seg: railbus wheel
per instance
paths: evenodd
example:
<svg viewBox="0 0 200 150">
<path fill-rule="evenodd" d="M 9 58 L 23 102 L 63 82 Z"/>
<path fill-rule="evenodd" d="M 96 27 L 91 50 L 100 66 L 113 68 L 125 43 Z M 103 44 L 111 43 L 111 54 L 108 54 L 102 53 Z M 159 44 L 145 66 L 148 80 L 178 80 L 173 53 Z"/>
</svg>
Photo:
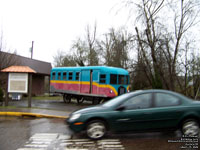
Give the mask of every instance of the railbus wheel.
<svg viewBox="0 0 200 150">
<path fill-rule="evenodd" d="M 122 86 L 121 85 L 118 89 L 118 95 L 121 95 L 126 93 L 126 89 Z"/>
<path fill-rule="evenodd" d="M 64 102 L 66 103 L 70 103 L 71 101 L 71 96 L 66 94 L 64 94 L 63 97 Z"/>
<path fill-rule="evenodd" d="M 84 99 L 83 97 L 77 97 L 77 103 L 79 104 L 83 103 Z"/>
<path fill-rule="evenodd" d="M 93 98 L 92 100 L 92 104 L 95 105 L 99 104 L 100 102 L 99 98 Z"/>
<path fill-rule="evenodd" d="M 99 101 L 99 104 L 102 104 L 107 101 L 105 98 L 101 98 Z"/>
</svg>

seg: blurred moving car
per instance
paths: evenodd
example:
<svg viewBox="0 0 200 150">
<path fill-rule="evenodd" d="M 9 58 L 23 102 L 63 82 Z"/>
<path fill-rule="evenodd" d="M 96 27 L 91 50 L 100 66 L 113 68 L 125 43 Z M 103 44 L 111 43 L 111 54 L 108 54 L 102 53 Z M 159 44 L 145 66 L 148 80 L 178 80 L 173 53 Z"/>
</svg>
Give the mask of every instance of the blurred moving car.
<svg viewBox="0 0 200 150">
<path fill-rule="evenodd" d="M 199 131 L 200 119 L 200 102 L 190 99 L 180 94 L 173 92 L 165 90 L 142 90 L 124 94 L 113 99 L 103 104 L 88 108 L 82 109 L 72 113 L 67 120 L 70 129 L 76 132 L 86 131 L 87 136 L 92 139 L 99 139 L 105 136 L 108 131 L 117 132 L 128 132 L 132 131 L 137 132 L 168 130 L 175 130 L 180 129 L 184 135 L 190 136 L 194 136 L 198 135 Z"/>
</svg>

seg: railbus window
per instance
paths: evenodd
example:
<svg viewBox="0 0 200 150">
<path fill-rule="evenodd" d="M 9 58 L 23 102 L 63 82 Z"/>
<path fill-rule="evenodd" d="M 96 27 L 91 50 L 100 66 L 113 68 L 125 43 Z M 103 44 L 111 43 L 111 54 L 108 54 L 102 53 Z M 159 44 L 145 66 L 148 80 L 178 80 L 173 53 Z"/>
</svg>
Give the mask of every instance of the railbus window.
<svg viewBox="0 0 200 150">
<path fill-rule="evenodd" d="M 69 72 L 69 80 L 72 80 L 73 78 L 73 72 Z"/>
<path fill-rule="evenodd" d="M 56 73 L 54 71 L 52 74 L 52 80 L 55 80 L 56 78 Z"/>
<path fill-rule="evenodd" d="M 110 84 L 117 84 L 117 75 L 115 74 L 110 74 Z"/>
<path fill-rule="evenodd" d="M 58 72 L 58 80 L 61 80 L 61 72 Z"/>
<path fill-rule="evenodd" d="M 106 75 L 105 74 L 101 74 L 100 77 L 100 83 L 106 83 Z"/>
<path fill-rule="evenodd" d="M 80 72 L 76 72 L 76 81 L 79 81 L 79 78 Z"/>
<path fill-rule="evenodd" d="M 63 80 L 67 80 L 67 72 L 63 72 Z"/>
<path fill-rule="evenodd" d="M 125 84 L 125 76 L 123 75 L 119 75 L 118 79 L 118 83 L 121 84 Z"/>
<path fill-rule="evenodd" d="M 130 84 L 129 83 L 129 77 L 130 76 L 126 75 L 126 85 Z"/>
</svg>

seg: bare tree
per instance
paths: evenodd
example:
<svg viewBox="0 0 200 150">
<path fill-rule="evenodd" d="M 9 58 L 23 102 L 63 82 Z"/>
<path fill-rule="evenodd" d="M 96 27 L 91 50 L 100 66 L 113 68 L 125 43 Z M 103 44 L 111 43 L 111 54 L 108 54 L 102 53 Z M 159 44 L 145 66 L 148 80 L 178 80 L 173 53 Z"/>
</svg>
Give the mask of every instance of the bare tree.
<svg viewBox="0 0 200 150">
<path fill-rule="evenodd" d="M 79 66 L 86 66 L 87 64 L 88 51 L 87 48 L 85 41 L 82 41 L 80 38 L 74 42 L 72 46 L 71 50 L 73 53 L 74 58 L 76 62 Z"/>
<path fill-rule="evenodd" d="M 6 49 L 6 45 L 4 40 L 3 31 L 4 30 L 1 30 L 0 37 L 0 70 L 1 70 L 10 66 L 15 65 L 19 65 L 21 63 L 18 59 L 17 61 L 17 57 L 14 56 L 18 53 L 15 51 L 13 53 L 9 53 L 9 50 Z"/>
<path fill-rule="evenodd" d="M 64 52 L 59 50 L 58 52 L 57 50 L 57 55 L 53 57 L 54 59 L 54 66 L 57 67 L 72 66 L 76 66 L 76 62 L 73 56 L 69 54 L 65 54 Z"/>
<path fill-rule="evenodd" d="M 53 62 L 55 67 L 63 66 L 62 65 L 62 63 L 65 56 L 62 51 L 58 50 L 56 55 L 54 57 L 53 55 L 54 62 Z"/>
<path fill-rule="evenodd" d="M 164 88 L 172 90 L 176 90 L 176 86 L 180 76 L 178 68 L 180 64 L 180 58 L 181 52 L 184 48 L 185 37 L 187 36 L 187 31 L 189 31 L 192 27 L 198 23 L 198 12 L 196 8 L 198 6 L 197 1 L 187 0 L 175 1 L 171 1 L 169 4 L 167 0 L 141 0 L 138 2 L 132 1 L 128 1 L 129 4 L 133 4 L 137 7 L 138 13 L 137 22 L 141 22 L 140 26 L 135 27 L 136 35 L 136 39 L 138 47 L 138 52 L 140 56 L 140 61 L 142 60 L 146 67 L 146 78 L 151 80 L 153 88 Z M 174 14 L 174 18 L 171 22 L 174 22 L 174 27 L 169 26 L 162 21 L 168 19 L 168 22 L 170 22 L 170 18 L 166 18 L 167 13 L 163 16 L 164 9 L 170 14 Z M 171 9 L 177 11 L 170 11 Z"/>
<path fill-rule="evenodd" d="M 94 29 L 92 32 L 89 25 L 87 25 L 86 30 L 86 34 L 84 38 L 83 39 L 79 38 L 72 44 L 71 50 L 74 56 L 75 61 L 76 61 L 79 66 L 91 66 L 98 65 L 99 63 L 99 56 L 97 51 L 96 40 L 97 42 L 96 35 L 96 24 L 94 25 Z"/>
<path fill-rule="evenodd" d="M 89 61 L 88 64 L 90 66 L 98 65 L 99 64 L 98 60 L 98 56 L 96 48 L 96 39 L 97 41 L 96 37 L 97 27 L 95 22 L 94 28 L 92 33 L 91 30 L 91 29 L 89 25 L 87 25 L 86 30 L 86 35 L 87 33 L 86 39 L 89 51 L 88 58 Z"/>
<path fill-rule="evenodd" d="M 141 13 L 138 19 L 142 19 L 145 29 L 144 31 L 139 31 L 138 27 L 135 28 L 137 35 L 138 46 L 140 47 L 141 55 L 145 62 L 145 63 L 148 67 L 149 73 L 148 73 L 152 81 L 152 87 L 155 88 L 162 88 L 163 84 L 161 79 L 163 74 L 161 67 L 159 60 L 158 62 L 157 54 L 160 48 L 160 33 L 155 26 L 159 26 L 159 22 L 155 21 L 157 20 L 157 15 L 162 7 L 163 7 L 164 0 L 157 2 L 159 1 L 142 0 L 142 3 L 138 3 L 137 6 L 139 10 L 140 14 Z M 150 56 L 152 57 L 147 57 Z"/>
<path fill-rule="evenodd" d="M 122 29 L 122 28 L 116 31 L 114 30 L 116 29 L 112 28 L 108 31 L 110 32 L 106 34 L 105 33 L 103 39 L 98 42 L 99 50 L 100 48 L 102 56 L 104 59 L 104 64 L 110 66 L 125 68 L 128 68 L 129 64 L 129 60 L 130 60 L 128 55 L 129 47 L 130 42 L 132 37 L 125 29 Z"/>
<path fill-rule="evenodd" d="M 199 22 L 198 20 L 199 14 L 198 10 L 195 8 L 199 6 L 199 2 L 194 0 L 181 0 L 178 4 L 180 8 L 179 12 L 176 11 L 176 9 L 172 9 L 174 10 L 174 30 L 175 30 L 174 34 L 174 38 L 173 38 L 175 42 L 174 45 L 173 57 L 172 62 L 171 79 L 172 82 L 176 81 L 174 80 L 176 79 L 172 77 L 176 77 L 176 70 L 177 58 L 181 48 L 182 44 L 181 42 L 183 41 L 187 31 L 192 27 Z M 174 85 L 172 84 L 173 85 L 172 89 L 174 89 Z"/>
</svg>

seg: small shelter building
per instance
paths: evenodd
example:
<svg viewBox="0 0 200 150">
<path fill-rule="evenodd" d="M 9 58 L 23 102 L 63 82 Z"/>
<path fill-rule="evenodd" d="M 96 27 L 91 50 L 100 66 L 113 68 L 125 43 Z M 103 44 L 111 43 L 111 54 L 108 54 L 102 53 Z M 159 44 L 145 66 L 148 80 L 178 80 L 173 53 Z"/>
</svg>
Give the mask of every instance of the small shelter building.
<svg viewBox="0 0 200 150">
<path fill-rule="evenodd" d="M 50 72 L 52 68 L 51 63 L 37 60 L 21 56 L 0 51 L 0 71 L 1 69 L 0 76 L 0 83 L 1 83 L 0 87 L 4 88 L 8 86 L 8 76 L 6 72 L 32 72 L 32 95 L 42 95 L 47 92 L 49 92 L 50 74 Z"/>
</svg>

